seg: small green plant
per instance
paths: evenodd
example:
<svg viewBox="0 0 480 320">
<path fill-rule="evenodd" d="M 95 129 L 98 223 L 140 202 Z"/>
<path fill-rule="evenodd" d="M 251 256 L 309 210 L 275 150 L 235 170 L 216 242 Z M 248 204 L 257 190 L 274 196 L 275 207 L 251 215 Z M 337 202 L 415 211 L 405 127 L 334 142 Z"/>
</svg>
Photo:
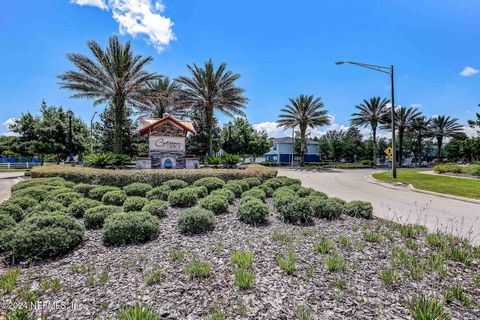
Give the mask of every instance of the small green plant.
<svg viewBox="0 0 480 320">
<path fill-rule="evenodd" d="M 152 285 L 160 283 L 160 282 L 162 278 L 162 274 L 161 269 L 157 267 L 152 270 L 148 272 L 145 278 L 145 281 L 147 285 Z"/>
<path fill-rule="evenodd" d="M 290 275 L 294 274 L 296 270 L 295 263 L 296 258 L 295 255 L 294 251 L 290 249 L 285 257 L 278 255 L 276 259 L 281 269 L 282 269 L 289 275 Z"/>
<path fill-rule="evenodd" d="M 299 307 L 297 310 L 296 315 L 297 313 L 297 319 L 300 320 L 313 320 L 315 319 L 313 313 L 308 308 L 304 307 Z"/>
<path fill-rule="evenodd" d="M 241 317 L 245 317 L 247 312 L 247 306 L 243 303 L 241 303 L 234 308 L 235 313 Z"/>
<path fill-rule="evenodd" d="M 449 303 L 455 300 L 465 307 L 467 308 L 471 308 L 473 303 L 469 296 L 466 294 L 461 285 L 457 284 L 455 286 L 449 287 L 445 293 L 445 300 Z"/>
<path fill-rule="evenodd" d="M 468 248 L 456 247 L 451 247 L 449 253 L 449 257 L 454 261 L 462 263 L 466 265 L 470 265 L 473 261 L 474 257 L 472 253 Z"/>
<path fill-rule="evenodd" d="M 244 289 L 244 290 L 252 288 L 254 284 L 255 280 L 255 275 L 253 271 L 246 269 L 242 268 L 238 268 L 234 270 L 235 282 L 235 283 L 240 289 Z"/>
<path fill-rule="evenodd" d="M 472 278 L 472 282 L 478 286 L 480 286 L 480 274 L 476 274 L 478 275 L 474 275 Z"/>
<path fill-rule="evenodd" d="M 222 253 L 225 248 L 224 244 L 221 242 L 215 242 L 213 245 L 209 246 L 209 250 L 212 252 L 217 253 Z"/>
<path fill-rule="evenodd" d="M 87 277 L 85 281 L 85 284 L 90 287 L 94 287 L 95 283 L 95 279 L 93 275 L 91 275 Z"/>
<path fill-rule="evenodd" d="M 450 320 L 451 316 L 445 311 L 443 306 L 437 299 L 424 296 L 420 296 L 414 298 L 407 302 L 407 306 L 414 320 Z"/>
<path fill-rule="evenodd" d="M 323 237 L 319 239 L 314 243 L 314 250 L 319 253 L 323 254 L 327 254 L 331 252 L 334 247 L 333 242 L 330 240 L 326 238 Z"/>
<path fill-rule="evenodd" d="M 408 267 L 408 271 L 411 278 L 415 280 L 419 280 L 423 279 L 424 276 L 426 271 L 426 265 L 425 261 L 416 259 L 412 259 Z"/>
<path fill-rule="evenodd" d="M 20 273 L 20 269 L 16 268 L 15 268 L 7 270 L 3 275 L 0 276 L 0 287 L 1 291 L 5 293 L 9 293 L 12 291 L 16 284 Z"/>
<path fill-rule="evenodd" d="M 32 290 L 31 285 L 25 285 L 18 290 L 18 295 L 21 299 L 29 304 L 32 304 L 36 302 L 37 301 L 37 297 L 36 293 Z"/>
<path fill-rule="evenodd" d="M 295 241 L 295 237 L 290 233 L 286 230 L 275 230 L 272 235 L 273 240 L 285 244 L 289 244 Z"/>
<path fill-rule="evenodd" d="M 234 268 L 248 269 L 252 268 L 253 262 L 253 253 L 249 251 L 241 251 L 235 250 L 237 251 L 234 251 L 231 257 L 231 263 Z"/>
<path fill-rule="evenodd" d="M 407 248 L 415 251 L 419 249 L 419 244 L 412 239 L 411 238 L 407 238 L 406 240 L 405 238 L 405 247 L 407 247 Z"/>
<path fill-rule="evenodd" d="M 312 266 L 308 266 L 310 267 L 307 267 L 306 271 L 306 275 L 307 279 L 312 279 L 315 273 L 315 268 Z"/>
<path fill-rule="evenodd" d="M 424 226 L 416 224 L 406 224 L 404 225 L 398 225 L 398 230 L 401 235 L 405 238 L 415 238 L 419 235 L 426 232 L 427 228 Z"/>
<path fill-rule="evenodd" d="M 102 271 L 99 276 L 99 281 L 103 283 L 107 282 L 109 278 L 109 271 L 110 270 L 106 269 Z"/>
<path fill-rule="evenodd" d="M 343 278 L 339 277 L 335 279 L 334 285 L 337 289 L 341 290 L 345 290 L 347 287 L 347 281 Z"/>
<path fill-rule="evenodd" d="M 92 271 L 95 269 L 95 265 L 94 262 L 90 261 L 88 261 L 81 265 L 76 264 L 72 264 L 70 268 L 71 272 L 75 274 L 76 273 L 84 274 Z"/>
<path fill-rule="evenodd" d="M 448 247 L 449 243 L 448 239 L 444 236 L 442 234 L 436 233 L 430 233 L 432 234 L 427 234 L 425 238 L 426 241 L 429 246 L 435 249 L 444 249 Z"/>
<path fill-rule="evenodd" d="M 427 263 L 430 270 L 437 272 L 438 274 L 442 276 L 446 276 L 448 272 L 447 268 L 444 264 L 444 255 L 440 253 L 433 253 L 429 255 Z"/>
<path fill-rule="evenodd" d="M 61 286 L 61 281 L 58 279 L 46 279 L 41 281 L 40 280 L 39 287 L 41 291 L 48 291 L 50 291 L 49 290 L 54 293 L 56 293 L 60 290 Z"/>
<path fill-rule="evenodd" d="M 121 309 L 119 315 L 119 319 L 122 320 L 159 320 L 161 319 L 159 315 L 157 314 L 152 310 L 147 307 L 140 305 L 130 307 Z"/>
<path fill-rule="evenodd" d="M 192 261 L 185 266 L 185 273 L 192 279 L 204 279 L 209 278 L 211 277 L 213 272 L 211 266 L 209 262 L 193 261 Z"/>
<path fill-rule="evenodd" d="M 385 268 L 380 271 L 379 274 L 380 279 L 387 285 L 392 283 L 395 282 L 398 277 L 398 275 L 397 271 L 393 268 Z"/>
<path fill-rule="evenodd" d="M 174 249 L 169 252 L 169 260 L 172 261 L 181 261 L 185 259 L 185 252 L 182 250 Z"/>
<path fill-rule="evenodd" d="M 364 240 L 368 242 L 376 243 L 380 242 L 381 238 L 381 234 L 375 231 L 371 231 L 367 230 L 368 231 L 364 231 L 363 236 Z"/>
<path fill-rule="evenodd" d="M 339 243 L 341 247 L 345 248 L 349 246 L 350 242 L 349 238 L 346 236 L 342 235 L 338 237 L 338 243 Z"/>
<path fill-rule="evenodd" d="M 348 264 L 343 257 L 339 254 L 335 252 L 328 256 L 328 257 L 325 262 L 325 264 L 326 268 L 330 271 L 343 271 L 347 270 L 348 266 Z"/>
</svg>

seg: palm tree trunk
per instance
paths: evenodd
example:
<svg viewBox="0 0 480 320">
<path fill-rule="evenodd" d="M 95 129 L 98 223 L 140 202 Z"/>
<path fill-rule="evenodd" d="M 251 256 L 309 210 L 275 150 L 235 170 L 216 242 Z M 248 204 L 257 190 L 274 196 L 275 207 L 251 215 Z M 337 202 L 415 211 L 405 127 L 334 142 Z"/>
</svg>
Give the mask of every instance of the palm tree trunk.
<svg viewBox="0 0 480 320">
<path fill-rule="evenodd" d="M 208 156 L 213 156 L 213 108 L 209 107 L 208 107 L 206 109 L 206 125 L 208 136 Z"/>
<path fill-rule="evenodd" d="M 437 136 L 437 159 L 438 163 L 440 163 L 442 158 L 441 155 L 442 146 L 443 142 L 443 137 L 439 136 Z"/>
<path fill-rule="evenodd" d="M 114 144 L 113 149 L 116 154 L 123 154 L 123 144 L 122 140 L 124 113 L 125 104 L 123 98 L 116 98 L 113 100 L 114 106 L 113 104 L 114 110 Z"/>
<path fill-rule="evenodd" d="M 377 151 L 376 131 L 376 126 L 372 126 L 372 134 L 373 152 L 373 158 L 374 166 L 378 165 L 376 160 L 378 152 Z"/>
<path fill-rule="evenodd" d="M 403 160 L 403 145 L 404 131 L 403 129 L 399 129 L 398 137 L 399 139 L 399 155 L 398 159 L 399 163 L 399 166 L 402 166 Z"/>
<path fill-rule="evenodd" d="M 417 153 L 418 165 L 421 166 L 422 149 L 422 136 L 420 135 L 418 135 L 417 140 Z"/>
<path fill-rule="evenodd" d="M 306 143 L 305 139 L 306 133 L 306 128 L 302 128 L 301 126 L 300 131 L 301 144 L 300 147 L 300 166 L 303 167 L 304 165 L 304 156 L 305 152 L 304 147 Z"/>
</svg>

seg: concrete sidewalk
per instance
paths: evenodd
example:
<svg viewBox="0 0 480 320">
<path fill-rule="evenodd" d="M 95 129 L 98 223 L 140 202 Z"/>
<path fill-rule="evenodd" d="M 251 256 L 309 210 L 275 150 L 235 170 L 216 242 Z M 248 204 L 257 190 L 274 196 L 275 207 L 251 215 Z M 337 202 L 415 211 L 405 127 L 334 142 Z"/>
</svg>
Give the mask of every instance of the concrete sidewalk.
<svg viewBox="0 0 480 320">
<path fill-rule="evenodd" d="M 10 197 L 10 189 L 15 183 L 19 181 L 24 177 L 24 173 L 22 172 L 1 172 L 0 175 L 0 203 L 6 200 Z"/>
</svg>

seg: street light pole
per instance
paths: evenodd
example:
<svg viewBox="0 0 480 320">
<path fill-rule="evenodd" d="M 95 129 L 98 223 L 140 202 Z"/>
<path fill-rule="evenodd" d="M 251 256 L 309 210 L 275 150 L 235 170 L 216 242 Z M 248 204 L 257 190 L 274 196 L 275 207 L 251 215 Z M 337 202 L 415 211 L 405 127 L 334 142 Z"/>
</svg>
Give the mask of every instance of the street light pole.
<svg viewBox="0 0 480 320">
<path fill-rule="evenodd" d="M 377 65 L 361 63 L 357 62 L 349 61 L 337 61 L 336 64 L 341 65 L 346 63 L 356 65 L 365 68 L 380 72 L 385 73 L 390 75 L 391 83 L 391 120 L 392 142 L 392 178 L 395 179 L 397 178 L 396 161 L 396 153 L 395 130 L 395 117 L 394 86 L 394 65 L 388 66 L 390 67 Z"/>
<path fill-rule="evenodd" d="M 90 136 L 91 142 L 91 146 L 90 150 L 92 154 L 93 152 L 93 145 L 94 141 L 93 136 L 93 122 L 94 118 L 97 113 L 97 111 L 95 111 L 91 119 L 90 124 Z"/>
</svg>

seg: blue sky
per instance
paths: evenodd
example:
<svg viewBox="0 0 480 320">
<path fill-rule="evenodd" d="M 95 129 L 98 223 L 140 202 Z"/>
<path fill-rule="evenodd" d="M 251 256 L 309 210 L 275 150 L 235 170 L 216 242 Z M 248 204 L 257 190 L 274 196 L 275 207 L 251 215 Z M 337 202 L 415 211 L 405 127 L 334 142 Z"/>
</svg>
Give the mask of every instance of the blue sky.
<svg viewBox="0 0 480 320">
<path fill-rule="evenodd" d="M 18 0 L 4 1 L 0 15 L 0 124 L 27 111 L 37 112 L 43 98 L 49 103 L 71 108 L 88 121 L 95 110 L 102 111 L 102 106 L 93 108 L 90 100 L 69 100 L 70 92 L 59 89 L 56 76 L 72 67 L 64 55 L 71 52 L 88 54 L 85 42 L 93 39 L 104 45 L 110 35 L 118 34 L 123 42 L 131 39 L 135 52 L 155 57 L 149 69 L 171 77 L 186 74 L 186 65 L 212 58 L 215 63 L 226 62 L 230 69 L 243 75 L 238 84 L 245 88 L 250 101 L 246 110 L 249 120 L 273 135 L 281 135 L 273 123 L 288 99 L 302 93 L 320 95 L 334 120 L 333 126 L 316 130 L 317 134 L 329 129 L 346 127 L 355 104 L 371 96 L 389 96 L 389 78 L 385 75 L 350 65 L 337 66 L 333 63 L 340 59 L 387 65 L 394 64 L 396 69 L 396 102 L 402 105 L 416 105 L 427 115 L 447 114 L 457 117 L 463 124 L 477 112 L 480 101 L 480 18 L 480 0 L 407 1 L 403 0 L 360 1 L 356 0 L 332 1 L 250 1 L 203 0 L 199 1 L 105 0 Z M 8 130 L 3 126 L 0 131 L 4 133 Z"/>
</svg>

